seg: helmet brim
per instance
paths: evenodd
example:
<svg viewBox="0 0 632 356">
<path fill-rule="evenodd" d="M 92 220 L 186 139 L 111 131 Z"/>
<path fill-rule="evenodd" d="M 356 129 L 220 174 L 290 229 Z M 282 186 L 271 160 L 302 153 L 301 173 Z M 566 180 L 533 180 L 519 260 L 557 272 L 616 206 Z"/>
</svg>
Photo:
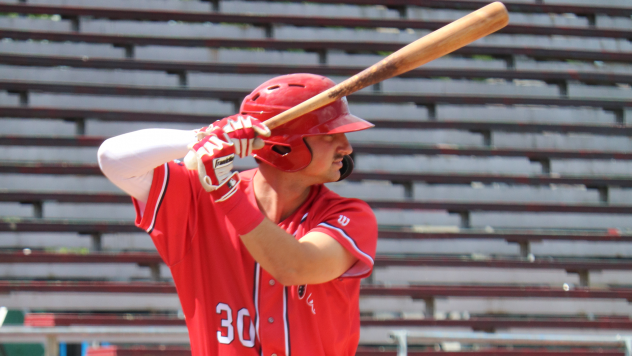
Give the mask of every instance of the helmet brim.
<svg viewBox="0 0 632 356">
<path fill-rule="evenodd" d="M 349 113 L 347 113 L 325 122 L 310 129 L 305 135 L 306 136 L 326 134 L 332 134 L 353 132 L 368 129 L 374 127 L 374 125 L 367 121 Z"/>
</svg>

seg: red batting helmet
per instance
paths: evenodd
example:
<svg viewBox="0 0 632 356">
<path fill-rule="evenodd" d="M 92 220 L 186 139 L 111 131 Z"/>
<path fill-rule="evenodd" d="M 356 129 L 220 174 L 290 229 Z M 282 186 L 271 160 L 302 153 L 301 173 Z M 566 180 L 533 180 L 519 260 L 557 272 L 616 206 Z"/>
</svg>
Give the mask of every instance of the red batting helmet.
<svg viewBox="0 0 632 356">
<path fill-rule="evenodd" d="M 307 136 L 352 132 L 370 128 L 374 125 L 349 113 L 347 101 L 343 98 L 302 116 L 271 130 L 271 136 L 265 139 L 265 147 L 254 152 L 254 157 L 283 171 L 290 172 L 298 171 L 304 168 L 311 162 L 312 156 L 310 149 L 302 139 Z M 274 78 L 263 83 L 243 100 L 240 110 L 242 114 L 249 115 L 264 121 L 334 86 L 334 82 L 325 77 L 312 74 L 291 74 Z M 346 163 L 352 165 L 352 161 L 347 156 Z"/>
</svg>

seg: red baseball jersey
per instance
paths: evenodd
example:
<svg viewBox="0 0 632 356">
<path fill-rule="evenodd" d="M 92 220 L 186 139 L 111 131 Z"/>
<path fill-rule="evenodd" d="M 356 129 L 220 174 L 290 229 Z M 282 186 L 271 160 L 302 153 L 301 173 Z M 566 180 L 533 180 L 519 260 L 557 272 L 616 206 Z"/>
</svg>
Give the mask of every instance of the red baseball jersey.
<svg viewBox="0 0 632 356">
<path fill-rule="evenodd" d="M 187 323 L 193 356 L 225 355 L 261 355 L 265 356 L 354 355 L 359 341 L 359 301 L 360 279 L 370 274 L 376 249 L 377 235 L 377 223 L 374 214 L 364 201 L 339 197 L 323 185 L 313 186 L 307 199 L 295 212 L 278 225 L 298 239 L 312 231 L 319 231 L 332 237 L 357 258 L 357 262 L 339 278 L 318 285 L 282 286 L 252 258 L 229 221 L 200 185 L 196 172 L 186 170 L 179 162 L 169 162 L 155 169 L 149 198 L 142 216 L 135 200 L 137 215 L 136 224 L 148 232 L 162 258 L 170 268 Z M 240 189 L 244 190 L 251 203 L 256 205 L 252 182 L 256 169 L 240 173 L 241 179 Z"/>
</svg>

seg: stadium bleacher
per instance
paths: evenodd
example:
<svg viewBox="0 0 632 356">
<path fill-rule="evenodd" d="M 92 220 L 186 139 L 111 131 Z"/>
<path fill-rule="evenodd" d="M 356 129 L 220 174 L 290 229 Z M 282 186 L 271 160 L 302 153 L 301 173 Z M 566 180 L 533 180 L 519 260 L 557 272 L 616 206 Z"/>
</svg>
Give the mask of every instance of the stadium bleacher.
<svg viewBox="0 0 632 356">
<path fill-rule="evenodd" d="M 362 333 L 357 355 L 395 355 L 397 351 L 388 333 L 394 329 L 586 335 L 631 335 L 632 202 L 632 8 L 626 0 L 512 0 L 505 3 L 512 16 L 509 27 L 417 69 L 349 96 L 350 111 L 377 124 L 374 130 L 349 134 L 357 169 L 346 181 L 328 185 L 338 194 L 365 199 L 375 211 L 380 227 L 375 273 L 363 282 L 360 302 Z M 311 71 L 341 81 L 419 37 L 488 3 L 480 0 L 314 0 L 309 2 L 278 0 L 227 1 L 137 0 L 0 0 L 0 304 L 19 317 L 6 322 L 33 331 L 69 327 L 182 327 L 184 322 L 171 277 L 146 234 L 134 226 L 131 200 L 103 177 L 96 162 L 97 147 L 108 137 L 147 127 L 193 129 L 234 113 L 243 97 L 261 82 L 280 74 Z M 99 335 L 100 342 L 76 348 L 77 339 L 28 352 L 65 356 L 190 355 L 186 344 L 175 342 L 113 342 Z M 601 346 L 482 348 L 461 344 L 471 355 L 625 355 L 622 348 Z M 448 344 L 411 344 L 408 355 L 462 355 Z M 0 326 L 0 355 L 17 356 L 20 348 L 7 341 Z M 240 170 L 255 167 L 254 159 L 244 159 L 235 164 Z"/>
</svg>

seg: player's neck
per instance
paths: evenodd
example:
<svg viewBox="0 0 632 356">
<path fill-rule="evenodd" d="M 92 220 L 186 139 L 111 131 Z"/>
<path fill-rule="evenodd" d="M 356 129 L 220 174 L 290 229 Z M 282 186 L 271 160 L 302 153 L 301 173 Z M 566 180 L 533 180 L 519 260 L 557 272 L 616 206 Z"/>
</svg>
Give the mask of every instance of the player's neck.
<svg viewBox="0 0 632 356">
<path fill-rule="evenodd" d="M 271 167 L 261 164 L 258 171 L 253 178 L 253 185 L 255 194 L 259 207 L 266 217 L 275 223 L 279 223 L 289 216 L 303 204 L 309 195 L 310 189 L 312 184 L 301 178 L 300 174 L 283 172 Z"/>
</svg>

